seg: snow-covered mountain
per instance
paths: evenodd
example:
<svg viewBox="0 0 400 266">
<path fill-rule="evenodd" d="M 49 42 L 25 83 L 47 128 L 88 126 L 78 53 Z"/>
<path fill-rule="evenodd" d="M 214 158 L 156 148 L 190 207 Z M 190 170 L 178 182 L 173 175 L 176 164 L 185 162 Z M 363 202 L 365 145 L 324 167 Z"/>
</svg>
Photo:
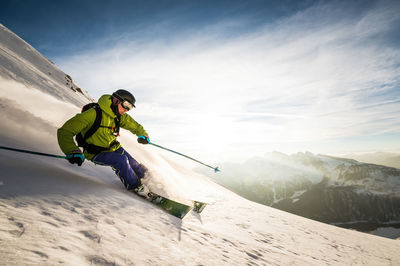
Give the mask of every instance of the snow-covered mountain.
<svg viewBox="0 0 400 266">
<path fill-rule="evenodd" d="M 249 199 L 265 205 L 271 206 L 316 220 L 329 223 L 341 224 L 348 223 L 366 223 L 373 224 L 377 227 L 381 224 L 393 223 L 400 224 L 400 169 L 378 165 L 363 163 L 350 159 L 339 158 L 323 155 L 315 155 L 311 153 L 298 153 L 289 156 L 278 152 L 265 154 L 265 157 L 253 158 L 239 165 L 232 164 L 222 165 L 223 173 L 214 176 L 218 182 Z"/>
<path fill-rule="evenodd" d="M 63 72 L 52 62 L 37 51 L 30 45 L 1 24 L 0 25 L 0 36 L 1 42 L 0 51 L 0 61 L 1 65 L 0 72 L 0 76 L 14 80 L 25 85 L 29 88 L 35 88 L 51 95 L 61 100 L 67 101 L 79 106 L 93 100 L 86 91 L 78 87 L 71 77 Z"/>
<path fill-rule="evenodd" d="M 238 265 L 398 265 L 400 261 L 400 242 L 336 227 L 308 219 L 249 201 L 216 184 L 203 175 L 197 174 L 174 162 L 174 155 L 150 146 L 137 144 L 135 137 L 122 131 L 121 143 L 141 162 L 150 168 L 151 174 L 146 180 L 151 189 L 159 191 L 176 200 L 197 199 L 210 203 L 200 215 L 191 212 L 181 221 L 125 190 L 110 168 L 86 163 L 81 167 L 70 165 L 66 160 L 0 150 L 0 265 Z M 47 60 L 25 60 L 26 56 L 42 58 L 35 50 L 3 27 L 4 34 L 0 35 L 1 72 L 0 79 L 0 104 L 1 116 L 0 145 L 10 146 L 52 153 L 60 153 L 56 139 L 56 130 L 66 119 L 79 112 L 78 103 L 84 102 L 90 98 L 63 85 L 63 73 Z M 60 73 L 60 79 L 54 79 L 54 75 L 37 74 L 47 65 L 50 73 Z M 8 60 L 8 51 L 12 48 L 14 60 Z M 247 174 L 251 174 L 253 169 L 247 168 Z M 153 139 L 158 133 L 152 132 Z"/>
</svg>

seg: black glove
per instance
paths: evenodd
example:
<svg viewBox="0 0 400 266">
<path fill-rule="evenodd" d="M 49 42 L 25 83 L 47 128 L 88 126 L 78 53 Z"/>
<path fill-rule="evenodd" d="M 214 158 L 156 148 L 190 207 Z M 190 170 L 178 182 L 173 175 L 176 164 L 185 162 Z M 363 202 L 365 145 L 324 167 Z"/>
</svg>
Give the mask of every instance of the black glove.
<svg viewBox="0 0 400 266">
<path fill-rule="evenodd" d="M 66 156 L 66 159 L 72 164 L 78 164 L 76 165 L 81 166 L 85 159 L 84 155 L 81 153 L 71 153 Z"/>
<path fill-rule="evenodd" d="M 139 143 L 144 144 L 149 144 L 150 142 L 149 138 L 146 136 L 139 136 L 137 140 Z"/>
</svg>

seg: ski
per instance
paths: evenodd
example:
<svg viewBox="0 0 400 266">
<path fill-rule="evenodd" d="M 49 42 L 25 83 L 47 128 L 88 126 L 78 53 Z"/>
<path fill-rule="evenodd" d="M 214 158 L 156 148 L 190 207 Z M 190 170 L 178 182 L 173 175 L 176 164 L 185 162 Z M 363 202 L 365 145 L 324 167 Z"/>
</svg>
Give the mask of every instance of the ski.
<svg viewBox="0 0 400 266">
<path fill-rule="evenodd" d="M 186 205 L 173 200 L 167 198 L 152 192 L 151 192 L 147 195 L 150 197 L 146 199 L 165 211 L 170 214 L 178 218 L 183 219 L 188 212 L 190 212 L 193 207 L 193 206 Z"/>
<path fill-rule="evenodd" d="M 197 213 L 201 213 L 203 211 L 207 204 L 203 202 L 192 200 L 192 205 L 187 205 L 170 199 L 153 192 L 149 192 L 147 195 L 149 196 L 145 199 L 162 209 L 168 213 L 178 218 L 183 219 L 187 213 L 188 213 L 192 210 Z M 134 193 L 142 198 L 144 198 L 144 197 L 134 192 Z"/>
</svg>

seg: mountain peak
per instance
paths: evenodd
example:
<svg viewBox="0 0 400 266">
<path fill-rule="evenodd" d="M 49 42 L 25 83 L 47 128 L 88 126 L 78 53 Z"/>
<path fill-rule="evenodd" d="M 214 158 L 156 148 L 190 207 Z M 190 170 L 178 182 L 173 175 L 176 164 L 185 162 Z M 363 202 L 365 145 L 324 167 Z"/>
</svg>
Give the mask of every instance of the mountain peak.
<svg viewBox="0 0 400 266">
<path fill-rule="evenodd" d="M 8 29 L 3 25 L 0 26 L 0 48 L 2 51 L 0 61 L 2 68 L 0 68 L 0 77 L 10 80 L 14 80 L 25 85 L 27 87 L 39 90 L 63 101 L 67 101 L 79 107 L 93 100 L 88 93 L 77 85 L 70 76 L 61 71 L 54 63 L 41 54 L 29 44 Z"/>
</svg>

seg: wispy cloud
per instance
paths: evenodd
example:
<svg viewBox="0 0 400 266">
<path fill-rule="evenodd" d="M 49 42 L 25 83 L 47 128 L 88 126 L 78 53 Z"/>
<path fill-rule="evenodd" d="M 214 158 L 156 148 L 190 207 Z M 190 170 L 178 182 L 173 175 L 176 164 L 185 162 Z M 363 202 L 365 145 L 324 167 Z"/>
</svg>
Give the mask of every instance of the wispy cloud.
<svg viewBox="0 0 400 266">
<path fill-rule="evenodd" d="M 396 2 L 387 1 L 378 3 L 358 12 L 342 10 L 340 5 L 320 4 L 299 12 L 292 16 L 276 20 L 256 29 L 226 37 L 225 31 L 242 23 L 237 20 L 225 20 L 212 26 L 174 38 L 144 39 L 124 40 L 113 48 L 57 59 L 62 68 L 70 72 L 77 81 L 95 97 L 121 87 L 132 90 L 137 97 L 138 107 L 133 114 L 149 131 L 154 139 L 197 154 L 213 149 L 220 159 L 223 154 L 249 156 L 273 149 L 294 152 L 298 149 L 309 149 L 314 152 L 338 152 L 346 149 L 346 142 L 341 143 L 342 147 L 316 147 L 326 140 L 389 133 L 400 134 L 398 114 L 400 110 L 399 66 L 400 60 L 399 45 L 393 45 L 392 33 L 399 30 L 400 8 Z"/>
</svg>

